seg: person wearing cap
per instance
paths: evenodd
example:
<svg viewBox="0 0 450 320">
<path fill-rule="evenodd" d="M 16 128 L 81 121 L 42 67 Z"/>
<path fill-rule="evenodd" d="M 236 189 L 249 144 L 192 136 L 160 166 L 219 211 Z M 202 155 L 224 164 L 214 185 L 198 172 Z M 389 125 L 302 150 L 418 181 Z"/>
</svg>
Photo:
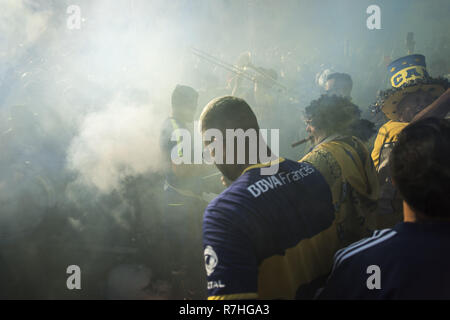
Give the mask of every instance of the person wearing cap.
<svg viewBox="0 0 450 320">
<path fill-rule="evenodd" d="M 400 133 L 410 122 L 427 116 L 427 112 L 423 112 L 425 108 L 442 95 L 449 86 L 447 80 L 441 78 L 435 79 L 430 77 L 426 68 L 425 57 L 419 54 L 415 54 L 399 58 L 388 65 L 392 88 L 381 92 L 375 105 L 377 110 L 381 110 L 389 120 L 379 129 L 371 155 L 379 177 L 381 189 L 378 211 L 374 221 L 374 229 L 391 227 L 401 220 L 402 201 L 391 180 L 388 163 L 390 153 L 397 140 Z M 438 113 L 433 110 L 435 115 L 442 113 L 443 107 Z M 445 106 L 441 104 L 444 108 L 445 117 Z"/>
</svg>

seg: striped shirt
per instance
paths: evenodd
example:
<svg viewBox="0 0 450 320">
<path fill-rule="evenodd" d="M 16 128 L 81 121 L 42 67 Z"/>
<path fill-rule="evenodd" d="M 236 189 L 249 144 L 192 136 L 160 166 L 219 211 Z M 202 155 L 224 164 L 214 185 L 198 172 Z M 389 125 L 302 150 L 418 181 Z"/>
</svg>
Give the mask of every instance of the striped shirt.
<svg viewBox="0 0 450 320">
<path fill-rule="evenodd" d="M 333 269 L 325 287 L 319 294 L 319 299 L 450 299 L 450 255 L 450 222 L 435 223 L 399 223 L 394 228 L 375 231 L 372 237 L 361 240 L 339 251 L 335 255 Z"/>
</svg>

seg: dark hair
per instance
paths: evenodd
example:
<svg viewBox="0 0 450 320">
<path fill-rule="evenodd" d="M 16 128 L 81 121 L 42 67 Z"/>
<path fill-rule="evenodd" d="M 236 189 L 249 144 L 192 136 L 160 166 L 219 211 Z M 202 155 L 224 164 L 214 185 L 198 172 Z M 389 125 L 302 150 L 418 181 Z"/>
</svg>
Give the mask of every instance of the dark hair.
<svg viewBox="0 0 450 320">
<path fill-rule="evenodd" d="M 345 73 L 332 73 L 327 76 L 327 81 L 332 79 L 341 80 L 348 83 L 348 84 L 351 88 L 353 86 L 353 82 L 350 75 Z"/>
<path fill-rule="evenodd" d="M 192 87 L 181 85 L 177 85 L 172 94 L 171 101 L 172 104 L 172 108 L 177 109 L 185 107 L 190 107 L 195 108 L 196 106 L 197 101 L 198 97 L 198 92 L 194 89 Z"/>
<path fill-rule="evenodd" d="M 391 175 L 401 195 L 413 210 L 427 218 L 450 218 L 450 199 L 449 195 L 450 187 L 450 121 L 446 119 L 428 118 L 411 124 L 402 130 L 397 143 L 394 147 L 390 157 L 390 161 Z"/>
<path fill-rule="evenodd" d="M 250 129 L 259 129 L 258 123 L 254 113 L 246 101 L 240 98 L 229 96 L 217 98 L 209 102 L 205 107 L 200 117 L 201 126 L 202 130 L 213 128 L 224 129 L 235 129 L 240 128 L 245 130 Z"/>
<path fill-rule="evenodd" d="M 360 119 L 361 110 L 347 98 L 341 96 L 331 95 L 322 95 L 319 99 L 312 101 L 309 106 L 305 108 L 305 115 L 308 120 L 311 120 L 311 124 L 318 129 L 322 130 L 327 134 L 332 134 L 339 133 L 339 134 L 355 136 L 366 142 L 375 132 L 375 127 L 373 123 L 364 119 Z"/>
</svg>

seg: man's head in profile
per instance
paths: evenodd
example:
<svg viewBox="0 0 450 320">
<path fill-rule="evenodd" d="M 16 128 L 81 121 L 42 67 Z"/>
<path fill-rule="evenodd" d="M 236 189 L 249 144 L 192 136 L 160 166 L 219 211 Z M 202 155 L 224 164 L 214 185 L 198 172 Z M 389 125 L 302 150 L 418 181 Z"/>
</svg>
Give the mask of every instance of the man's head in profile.
<svg viewBox="0 0 450 320">
<path fill-rule="evenodd" d="M 200 124 L 205 146 L 210 149 L 211 155 L 217 167 L 226 178 L 232 181 L 236 180 L 248 166 L 254 164 L 271 160 L 271 158 L 265 159 L 272 153 L 260 135 L 260 129 L 255 114 L 245 100 L 231 96 L 224 96 L 226 97 L 217 98 L 208 103 L 204 109 L 200 117 Z M 218 138 L 217 136 L 209 137 L 208 133 L 212 130 L 215 130 L 219 135 L 222 154 L 218 154 L 216 148 L 209 148 Z M 233 131 L 233 135 L 229 134 Z"/>
</svg>

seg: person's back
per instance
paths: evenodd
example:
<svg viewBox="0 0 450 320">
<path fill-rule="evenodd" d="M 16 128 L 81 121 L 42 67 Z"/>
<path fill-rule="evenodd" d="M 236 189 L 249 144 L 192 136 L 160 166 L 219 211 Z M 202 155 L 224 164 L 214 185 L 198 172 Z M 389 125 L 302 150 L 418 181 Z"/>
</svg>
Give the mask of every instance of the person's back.
<svg viewBox="0 0 450 320">
<path fill-rule="evenodd" d="M 373 167 L 371 159 L 367 149 L 361 141 L 357 137 L 343 136 L 334 136 L 318 145 L 301 160 L 314 166 L 325 178 L 332 191 L 333 199 L 337 218 L 336 223 L 337 232 L 342 246 L 347 245 L 364 237 L 370 235 L 370 230 L 373 224 L 373 216 L 377 206 L 378 188 L 376 173 Z"/>
<path fill-rule="evenodd" d="M 335 272 L 320 295 L 320 299 L 450 299 L 450 256 L 446 253 L 450 252 L 450 222 L 445 223 L 399 223 L 392 229 L 386 229 L 376 232 L 371 238 L 367 238 L 348 247 L 338 252 L 335 259 Z M 375 270 L 369 266 L 376 266 L 379 270 L 379 290 L 376 286 Z M 369 289 L 370 284 L 374 285 L 374 289 Z"/>
<path fill-rule="evenodd" d="M 307 129 L 315 144 L 309 153 L 300 160 L 308 162 L 321 172 L 331 189 L 336 213 L 336 219 L 335 226 L 342 247 L 369 235 L 377 205 L 379 187 L 376 172 L 370 155 L 362 140 L 367 139 L 370 135 L 372 124 L 360 118 L 360 112 L 358 107 L 345 98 L 334 96 L 322 96 L 317 100 L 313 101 L 305 110 L 305 114 L 308 124 Z"/>
<path fill-rule="evenodd" d="M 248 104 L 243 100 L 235 97 L 222 97 L 212 101 L 205 107 L 200 118 L 203 138 L 206 146 L 216 166 L 227 180 L 234 182 L 214 200 L 210 203 L 205 212 L 203 226 L 203 245 L 208 283 L 208 299 L 241 299 L 250 298 L 275 299 L 312 298 L 314 292 L 310 286 L 322 276 L 326 276 L 331 268 L 333 254 L 339 249 L 336 232 L 332 226 L 335 219 L 331 191 L 324 177 L 310 164 L 276 158 L 259 133 L 259 126 L 255 115 Z"/>
<path fill-rule="evenodd" d="M 404 222 L 397 224 L 394 228 L 376 231 L 371 238 L 364 239 L 336 252 L 333 270 L 325 287 L 318 296 L 322 299 L 450 299 L 450 258 L 448 254 L 450 247 L 450 202 L 448 198 L 448 187 L 450 183 L 450 121 L 430 118 L 410 125 L 403 130 L 391 154 L 390 165 L 393 180 L 404 200 L 403 206 Z"/>
<path fill-rule="evenodd" d="M 281 159 L 278 172 L 273 175 L 260 175 L 261 164 L 247 168 L 237 180 L 209 205 L 205 212 L 203 229 L 208 285 L 210 299 L 242 298 L 281 299 L 291 299 L 295 297 L 298 289 L 323 274 L 329 271 L 333 254 L 339 248 L 333 248 L 334 241 L 323 241 L 334 238 L 334 233 L 327 231 L 334 221 L 334 210 L 331 199 L 331 192 L 325 180 L 318 171 L 308 164 Z"/>
</svg>

